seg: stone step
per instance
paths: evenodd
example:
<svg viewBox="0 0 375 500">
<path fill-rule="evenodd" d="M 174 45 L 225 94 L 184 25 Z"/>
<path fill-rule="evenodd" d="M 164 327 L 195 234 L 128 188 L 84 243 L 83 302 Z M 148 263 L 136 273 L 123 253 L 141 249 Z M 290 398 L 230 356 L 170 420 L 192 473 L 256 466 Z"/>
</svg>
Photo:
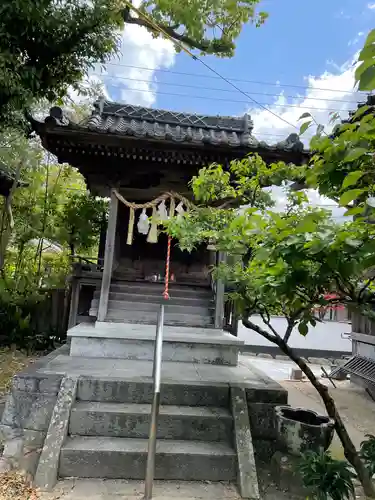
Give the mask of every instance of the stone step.
<svg viewBox="0 0 375 500">
<path fill-rule="evenodd" d="M 70 355 L 91 358 L 119 358 L 124 360 L 153 361 L 154 347 L 156 332 L 156 324 L 137 324 L 129 322 L 120 322 L 106 321 L 93 324 L 81 324 L 69 329 L 68 334 L 70 341 Z M 201 364 L 237 366 L 239 351 L 243 348 L 244 342 L 224 331 L 213 328 L 171 326 L 166 324 L 163 331 L 163 339 L 162 360 L 169 362 L 183 362 Z"/>
<path fill-rule="evenodd" d="M 137 292 L 109 292 L 109 300 L 120 301 L 151 303 L 161 304 L 160 303 L 162 299 L 162 295 L 151 294 L 147 295 Z M 168 303 L 170 305 L 181 305 L 203 307 L 209 308 L 214 306 L 214 302 L 212 296 L 203 298 L 194 296 L 171 296 Z M 98 290 L 94 292 L 94 299 L 99 300 L 100 298 L 100 291 Z"/>
<path fill-rule="evenodd" d="M 137 324 L 156 324 L 157 318 L 157 312 L 145 312 L 138 309 L 138 310 L 129 311 L 109 308 L 106 317 L 106 321 L 124 323 L 122 322 Z M 189 314 L 171 313 L 166 312 L 164 324 L 167 325 L 182 326 L 203 327 L 205 328 L 214 326 L 213 318 L 207 314 L 206 316 Z M 97 316 L 97 308 L 90 308 L 89 315 L 92 316 Z"/>
<path fill-rule="evenodd" d="M 149 313 L 158 313 L 162 299 L 159 300 L 155 298 L 154 302 L 146 302 L 142 299 L 139 303 L 133 297 L 132 301 L 114 300 L 109 299 L 108 306 L 108 310 L 133 311 L 143 311 Z M 213 306 L 209 307 L 186 304 L 182 305 L 174 304 L 169 302 L 165 307 L 165 314 L 184 314 L 204 316 L 212 314 L 214 309 Z M 92 299 L 91 308 L 97 310 L 99 305 L 99 299 Z"/>
<path fill-rule="evenodd" d="M 78 437 L 69 437 L 61 450 L 59 469 L 59 477 L 66 477 L 129 479 L 145 479 L 148 439 L 138 439 L 99 437 Z M 170 440 L 157 440 L 155 479 L 167 480 L 224 481 L 231 481 L 236 479 L 237 473 L 237 457 L 233 448 L 224 443 Z"/>
<path fill-rule="evenodd" d="M 77 401 L 94 402 L 121 403 L 151 404 L 153 397 L 153 385 L 151 380 L 123 380 L 116 378 L 107 378 L 103 379 L 99 378 L 81 376 L 78 381 L 77 394 Z M 175 383 L 171 382 L 162 382 L 160 401 L 160 405 L 167 405 L 201 407 L 229 408 L 229 385 L 221 383 L 200 383 L 198 384 L 190 382 L 184 383 Z"/>
<path fill-rule="evenodd" d="M 164 284 L 154 283 L 134 283 L 136 282 L 129 283 L 112 281 L 110 288 L 110 292 L 115 292 L 136 294 L 155 295 L 161 297 L 164 290 Z M 172 283 L 169 287 L 171 297 L 184 297 L 205 298 L 212 299 L 213 293 L 211 289 L 207 287 L 199 287 L 176 285 Z"/>
<path fill-rule="evenodd" d="M 149 434 L 149 425 L 151 410 L 150 404 L 86 402 L 77 402 L 71 411 L 69 430 L 70 435 L 134 438 L 148 439 Z M 233 444 L 233 421 L 230 412 L 224 408 L 179 406 L 167 405 L 161 406 L 158 419 L 157 439 L 166 439 L 223 442 Z"/>
</svg>

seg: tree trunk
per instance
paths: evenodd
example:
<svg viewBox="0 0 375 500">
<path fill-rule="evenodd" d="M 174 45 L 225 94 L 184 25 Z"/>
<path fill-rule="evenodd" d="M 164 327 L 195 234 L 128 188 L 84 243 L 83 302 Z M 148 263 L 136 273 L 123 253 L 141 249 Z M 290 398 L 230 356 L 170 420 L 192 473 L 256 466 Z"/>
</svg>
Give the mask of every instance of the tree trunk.
<svg viewBox="0 0 375 500">
<path fill-rule="evenodd" d="M 360 458 L 356 449 L 350 437 L 340 416 L 334 401 L 330 395 L 327 387 L 318 381 L 316 377 L 303 358 L 297 355 L 291 347 L 279 336 L 269 334 L 260 327 L 254 324 L 246 318 L 242 318 L 244 326 L 258 333 L 268 340 L 277 345 L 284 354 L 297 364 L 320 395 L 325 406 L 328 416 L 334 420 L 335 424 L 335 429 L 344 449 L 345 456 L 356 471 L 363 488 L 364 492 L 367 497 L 375 498 L 375 489 L 371 478 L 369 472 Z"/>
<path fill-rule="evenodd" d="M 11 207 L 12 202 L 14 194 L 17 188 L 20 177 L 21 169 L 22 165 L 21 160 L 18 165 L 16 170 L 15 175 L 12 186 L 8 195 L 5 200 L 4 207 L 1 224 L 0 245 L 0 270 L 3 271 L 5 263 L 5 257 L 9 241 L 10 241 L 12 230 L 14 225 Z"/>
<path fill-rule="evenodd" d="M 327 411 L 328 416 L 335 421 L 335 429 L 344 449 L 345 456 L 354 468 L 363 487 L 366 496 L 375 498 L 375 489 L 371 478 L 366 467 L 360 458 L 356 449 L 349 435 L 338 411 L 333 398 L 330 395 L 327 387 L 318 381 L 316 377 L 305 361 L 294 352 L 286 343 L 284 346 L 279 345 L 280 349 L 294 361 L 304 373 L 320 395 Z"/>
</svg>

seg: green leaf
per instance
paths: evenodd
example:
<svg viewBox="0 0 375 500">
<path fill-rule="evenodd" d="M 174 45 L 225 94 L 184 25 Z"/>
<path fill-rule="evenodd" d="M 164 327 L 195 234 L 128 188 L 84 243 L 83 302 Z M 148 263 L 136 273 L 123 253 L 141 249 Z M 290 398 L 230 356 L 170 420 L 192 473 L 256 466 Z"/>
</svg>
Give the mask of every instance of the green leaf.
<svg viewBox="0 0 375 500">
<path fill-rule="evenodd" d="M 335 111 L 331 112 L 330 113 L 330 118 L 329 122 L 330 124 L 333 123 L 338 120 L 340 116 L 338 112 L 333 112 Z"/>
<path fill-rule="evenodd" d="M 375 57 L 375 47 L 372 43 L 371 45 L 365 46 L 364 47 L 361 51 L 358 58 L 359 61 L 365 61 L 367 60 Z"/>
<path fill-rule="evenodd" d="M 364 172 L 362 171 L 357 170 L 357 171 L 350 172 L 345 178 L 342 185 L 342 189 L 344 189 L 357 183 L 356 182 L 364 175 Z"/>
<path fill-rule="evenodd" d="M 371 207 L 375 208 L 375 197 L 369 197 L 368 199 L 367 197 L 366 204 L 369 205 Z"/>
<path fill-rule="evenodd" d="M 362 242 L 360 241 L 362 240 L 358 240 L 350 238 L 346 238 L 345 241 L 346 244 L 352 247 L 354 247 L 356 248 L 360 246 Z"/>
<path fill-rule="evenodd" d="M 301 322 L 298 326 L 299 333 L 303 336 L 306 336 L 308 332 L 308 328 L 307 324 L 303 322 L 303 323 Z"/>
<path fill-rule="evenodd" d="M 362 214 L 363 210 L 363 207 L 353 207 L 349 209 L 344 213 L 344 216 L 347 217 Z"/>
<path fill-rule="evenodd" d="M 345 156 L 343 161 L 347 162 L 351 162 L 354 161 L 362 156 L 367 153 L 368 153 L 368 149 L 366 148 L 360 147 L 349 150 L 348 152 Z"/>
<path fill-rule="evenodd" d="M 362 72 L 359 72 L 359 77 L 357 78 L 357 71 L 356 73 L 356 77 L 359 83 L 358 89 L 361 91 L 371 91 L 375 89 L 375 65 L 372 65 L 366 69 Z"/>
<path fill-rule="evenodd" d="M 365 47 L 368 46 L 369 46 L 374 43 L 375 43 L 375 29 L 372 29 L 369 33 L 366 39 L 365 43 Z"/>
<path fill-rule="evenodd" d="M 364 106 L 360 106 L 356 112 L 351 118 L 352 122 L 353 121 L 357 119 L 362 116 L 365 112 L 369 110 L 371 108 L 367 105 L 362 105 Z"/>
<path fill-rule="evenodd" d="M 351 202 L 356 199 L 367 190 L 363 189 L 353 189 L 348 191 L 347 191 L 341 195 L 339 202 L 339 205 L 342 206 L 348 205 Z"/>
<path fill-rule="evenodd" d="M 317 225 L 315 221 L 311 218 L 307 217 L 300 222 L 299 222 L 297 226 L 296 227 L 296 232 L 314 232 L 316 229 Z"/>
<path fill-rule="evenodd" d="M 301 125 L 299 134 L 301 135 L 311 126 L 312 122 L 313 121 L 309 121 L 305 122 Z"/>
<path fill-rule="evenodd" d="M 312 116 L 309 112 L 305 112 L 297 119 L 299 120 L 307 118 L 312 118 Z"/>
</svg>

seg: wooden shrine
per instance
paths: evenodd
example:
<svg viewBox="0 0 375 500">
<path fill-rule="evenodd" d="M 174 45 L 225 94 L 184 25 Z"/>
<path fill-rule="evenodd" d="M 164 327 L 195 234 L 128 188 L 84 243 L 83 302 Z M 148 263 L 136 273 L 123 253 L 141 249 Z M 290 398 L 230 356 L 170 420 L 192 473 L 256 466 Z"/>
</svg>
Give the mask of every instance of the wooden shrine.
<svg viewBox="0 0 375 500">
<path fill-rule="evenodd" d="M 307 160 L 308 154 L 296 133 L 292 134 L 285 140 L 273 145 L 258 140 L 252 135 L 253 123 L 248 113 L 241 117 L 206 116 L 195 114 L 144 108 L 127 104 L 107 103 L 95 103 L 93 114 L 82 123 L 78 124 L 71 121 L 61 108 L 53 107 L 44 122 L 30 119 L 34 130 L 40 137 L 45 148 L 57 157 L 60 163 L 66 162 L 78 169 L 85 178 L 89 189 L 93 194 L 110 198 L 110 210 L 107 230 L 99 246 L 98 267 L 86 273 L 76 275 L 87 280 L 89 275 L 96 278 L 99 289 L 96 307 L 91 304 L 90 313 L 99 321 L 109 321 L 109 315 L 111 287 L 116 280 L 132 283 L 163 281 L 166 249 L 166 235 L 160 235 L 150 243 L 150 233 L 140 231 L 138 226 L 140 214 L 151 216 L 153 210 L 160 209 L 160 201 L 156 206 L 136 210 L 134 214 L 121 200 L 142 206 L 166 193 L 176 193 L 183 198 L 174 200 L 174 210 L 181 203 L 181 199 L 191 199 L 188 183 L 200 168 L 216 162 L 226 166 L 232 159 L 241 158 L 251 152 L 258 152 L 267 163 L 280 160 L 300 164 Z M 223 295 L 220 286 L 212 286 L 208 267 L 216 257 L 206 248 L 199 248 L 191 254 L 180 251 L 175 244 L 172 249 L 171 270 L 176 286 L 197 287 L 210 287 L 216 290 L 214 326 L 221 327 L 223 316 Z M 75 296 L 72 305 L 73 315 L 71 326 L 76 322 L 75 315 L 79 306 L 79 297 Z M 170 210 L 170 198 L 163 209 Z"/>
</svg>

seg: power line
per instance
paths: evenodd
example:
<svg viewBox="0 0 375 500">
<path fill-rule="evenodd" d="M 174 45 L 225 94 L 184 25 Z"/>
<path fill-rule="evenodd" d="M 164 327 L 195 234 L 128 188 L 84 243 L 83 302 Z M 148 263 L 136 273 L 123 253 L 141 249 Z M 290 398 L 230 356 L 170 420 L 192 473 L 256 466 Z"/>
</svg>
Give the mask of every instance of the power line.
<svg viewBox="0 0 375 500">
<path fill-rule="evenodd" d="M 121 79 L 121 80 L 138 82 L 151 84 L 156 83 L 159 85 L 165 85 L 184 88 L 190 88 L 200 90 L 217 91 L 229 93 L 235 93 L 236 91 L 228 89 L 219 88 L 176 83 L 160 81 L 155 82 L 145 79 L 134 78 L 108 74 L 109 73 L 92 73 L 93 76 L 112 78 Z M 283 97 L 288 98 L 310 100 L 324 101 L 325 102 L 329 101 L 343 103 L 349 103 L 356 104 L 359 102 L 354 100 L 334 99 L 330 99 L 315 97 L 308 97 L 297 95 L 283 95 Z M 257 95 L 269 97 L 279 97 L 281 94 L 269 93 L 256 92 L 250 91 L 245 91 L 252 95 Z"/>
<path fill-rule="evenodd" d="M 298 128 L 265 106 L 272 105 L 273 107 L 305 109 L 309 110 L 322 111 L 328 111 L 339 112 L 344 110 L 333 108 L 318 108 L 310 106 L 304 106 L 291 104 L 263 103 L 256 101 L 255 103 L 278 118 L 294 128 Z M 163 95 L 183 98 L 200 99 L 243 104 L 250 102 L 247 100 L 243 100 L 229 99 L 217 97 L 197 95 L 175 93 L 171 92 L 166 92 L 157 90 L 153 90 L 153 93 Z M 127 87 L 127 90 L 134 92 L 144 92 L 144 89 L 138 89 L 130 87 Z M 117 77 L 113 76 L 109 78 L 117 79 Z"/>
<path fill-rule="evenodd" d="M 257 105 L 288 125 L 298 130 L 298 127 L 271 110 L 246 93 L 241 90 L 238 86 L 225 77 L 220 74 L 219 72 L 212 68 L 200 58 L 194 54 L 189 50 L 181 43 L 171 37 L 164 29 L 159 26 L 150 18 L 137 8 L 128 0 L 124 0 L 125 4 L 131 9 L 136 12 L 139 16 L 148 22 L 150 26 L 154 28 L 158 32 L 162 34 L 173 43 L 195 60 L 199 61 L 203 65 L 211 72 L 220 78 Z"/>
<path fill-rule="evenodd" d="M 279 84 L 281 83 L 251 80 L 245 79 L 227 78 L 225 79 L 232 82 L 253 83 L 251 84 L 266 85 L 280 87 L 307 89 L 322 91 L 342 93 L 349 94 L 360 94 L 365 97 L 368 93 L 361 91 L 345 90 L 325 88 L 320 88 L 307 85 Z M 205 78 L 218 80 L 223 78 L 217 76 L 205 75 L 198 73 L 193 73 L 171 70 L 163 68 L 151 68 L 139 66 L 123 64 L 121 63 L 107 62 L 102 66 L 113 65 L 111 66 L 125 67 L 131 69 L 136 69 L 146 71 L 158 72 L 177 75 L 184 76 L 191 76 L 195 78 Z"/>
</svg>

